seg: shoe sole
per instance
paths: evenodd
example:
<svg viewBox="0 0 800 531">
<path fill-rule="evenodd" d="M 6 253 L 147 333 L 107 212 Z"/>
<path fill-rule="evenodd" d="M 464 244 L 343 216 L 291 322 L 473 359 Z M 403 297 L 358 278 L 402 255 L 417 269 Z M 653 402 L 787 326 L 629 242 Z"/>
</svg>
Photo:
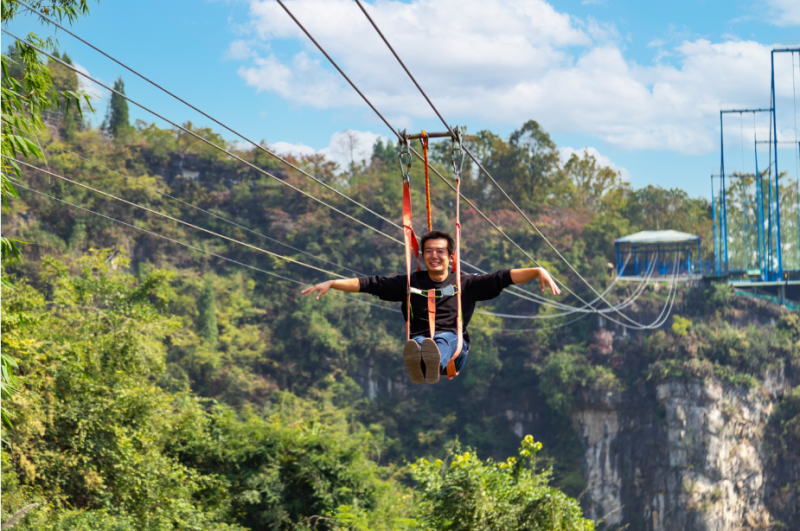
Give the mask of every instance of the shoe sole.
<svg viewBox="0 0 800 531">
<path fill-rule="evenodd" d="M 440 372 L 441 357 L 439 349 L 434 340 L 427 338 L 423 340 L 421 347 L 421 353 L 422 359 L 425 364 L 425 381 L 429 384 L 435 384 L 439 382 Z"/>
<path fill-rule="evenodd" d="M 413 384 L 422 384 L 425 380 L 421 365 L 421 353 L 419 345 L 416 341 L 410 340 L 405 345 L 403 352 L 403 360 Z"/>
</svg>

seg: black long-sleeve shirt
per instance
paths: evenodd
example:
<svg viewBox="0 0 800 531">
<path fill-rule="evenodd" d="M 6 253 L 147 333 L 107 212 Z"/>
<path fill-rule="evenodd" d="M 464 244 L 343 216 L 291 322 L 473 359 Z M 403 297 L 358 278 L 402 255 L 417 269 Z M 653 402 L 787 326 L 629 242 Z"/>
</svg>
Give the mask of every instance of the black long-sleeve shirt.
<svg viewBox="0 0 800 531">
<path fill-rule="evenodd" d="M 469 342 L 469 336 L 466 330 L 476 306 L 476 302 L 496 298 L 504 289 L 512 284 L 511 270 L 505 269 L 488 274 L 471 274 L 461 273 L 462 305 L 462 314 L 465 340 Z M 407 275 L 399 275 L 391 277 L 373 276 L 359 278 L 360 291 L 376 296 L 385 301 L 392 302 L 402 302 L 403 317 L 407 319 Z M 458 310 L 457 296 L 437 297 L 436 304 L 435 331 L 458 332 L 456 319 Z M 429 335 L 429 323 L 426 296 L 411 293 L 412 311 L 410 325 L 411 336 Z M 432 281 L 427 271 L 411 273 L 411 286 L 420 290 L 439 289 L 455 284 L 456 275 L 451 271 L 443 282 Z"/>
</svg>

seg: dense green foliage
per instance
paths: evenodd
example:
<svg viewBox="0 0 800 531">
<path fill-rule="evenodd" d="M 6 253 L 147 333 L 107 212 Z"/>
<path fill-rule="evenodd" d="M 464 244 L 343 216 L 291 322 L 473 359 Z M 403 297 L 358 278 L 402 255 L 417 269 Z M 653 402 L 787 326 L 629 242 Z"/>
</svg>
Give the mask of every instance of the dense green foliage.
<svg viewBox="0 0 800 531">
<path fill-rule="evenodd" d="M 419 484 L 420 496 L 427 526 L 432 529 L 447 529 L 455 531 L 465 531 L 477 529 L 497 531 L 512 529 L 568 529 L 573 531 L 592 530 L 595 526 L 581 518 L 581 510 L 576 501 L 568 498 L 562 493 L 548 486 L 549 474 L 536 474 L 535 469 L 535 456 L 542 446 L 529 435 L 523 439 L 517 456 L 508 458 L 505 462 L 483 462 L 471 452 L 456 453 L 446 466 L 440 459 L 433 463 L 421 458 L 412 467 L 412 475 Z"/>
<path fill-rule="evenodd" d="M 518 402 L 541 410 L 544 450 L 538 466 L 554 468 L 553 476 L 535 476 L 543 489 L 549 480 L 576 496 L 583 488 L 578 462 L 581 450 L 568 418 L 579 390 L 597 385 L 618 389 L 624 386 L 625 367 L 596 347 L 588 320 L 534 333 L 500 333 L 498 319 L 476 313 L 471 328 L 473 342 L 468 369 L 459 378 L 421 393 L 408 393 L 398 357 L 404 332 L 398 314 L 332 295 L 317 301 L 298 298 L 298 287 L 26 191 L 23 201 L 15 201 L 7 228 L 35 242 L 30 259 L 14 269 L 37 287 L 52 282 L 37 260 L 53 254 L 71 265 L 93 247 L 115 248 L 111 261 L 123 259 L 125 247 L 131 249 L 130 271 L 145 284 L 158 271 L 168 271 L 168 296 L 159 302 L 163 316 L 182 324 L 162 337 L 148 336 L 163 348 L 163 366 L 148 377 L 150 387 L 194 405 L 194 425 L 218 425 L 216 420 L 197 421 L 226 407 L 236 408 L 228 429 L 245 431 L 238 438 L 261 457 L 233 452 L 217 456 L 221 448 L 185 443 L 193 452 L 176 454 L 166 442 L 153 444 L 190 478 L 176 504 L 199 522 L 227 521 L 247 526 L 292 525 L 316 515 L 314 526 L 338 517 L 354 525 L 429 516 L 394 511 L 379 493 L 403 488 L 385 478 L 389 471 L 419 457 L 445 458 L 454 438 L 497 460 L 515 453 L 520 443 L 502 412 Z M 233 163 L 189 135 L 138 122 L 128 139 L 111 141 L 92 130 L 76 130 L 71 143 L 57 130 L 48 154 L 49 167 L 115 195 L 305 262 L 311 259 L 154 192 L 158 189 L 363 274 L 390 273 L 402 270 L 402 248 L 285 189 L 279 182 Z M 527 123 L 509 143 L 485 131 L 469 137 L 470 147 L 505 186 L 522 179 L 518 194 L 536 187 L 548 189 L 545 204 L 532 208 L 539 190 L 529 199 L 534 218 L 585 275 L 599 285 L 607 281 L 613 237 L 624 231 L 648 227 L 625 217 L 635 196 L 618 176 L 592 159 L 575 157 L 560 165 L 554 145 L 535 122 Z M 347 479 L 345 470 L 320 490 L 324 503 L 303 501 L 301 513 L 280 492 L 294 493 L 270 468 L 282 459 L 262 453 L 252 432 L 238 426 L 274 416 L 279 389 L 312 400 L 300 408 L 317 409 L 315 394 L 328 388 L 327 404 L 349 419 L 334 446 L 318 446 L 320 459 L 359 444 L 353 433 L 370 433 L 376 447 L 356 459 L 385 466 L 370 473 L 381 480 Z M 200 233 L 29 170 L 24 177 L 31 187 L 102 214 L 241 262 L 310 282 L 323 278 L 317 273 Z M 393 162 L 394 147 L 377 144 L 373 160 L 357 164 L 346 177 L 318 156 L 295 161 L 298 165 L 390 218 L 398 216 L 400 192 Z M 492 219 L 555 272 L 569 277 L 537 236 L 495 196 L 473 170 L 464 179 Z M 483 268 L 526 265 L 472 210 L 463 212 L 465 258 Z M 63 501 L 110 512 L 109 518 L 130 519 L 142 526 L 142 516 L 117 493 L 101 502 L 80 491 L 58 491 Z M 241 152 L 242 156 L 298 187 L 307 188 L 307 181 L 258 152 Z M 434 223 L 446 227 L 452 218 L 449 191 L 433 183 Z M 518 313 L 553 312 L 505 295 L 483 307 Z M 148 414 L 159 417 L 153 428 L 164 441 L 174 439 L 171 417 L 153 405 Z M 372 370 L 380 386 L 392 384 L 396 396 L 379 393 L 366 400 L 361 389 Z M 14 463 L 25 492 L 44 493 L 42 484 L 23 475 L 22 458 Z M 326 190 L 312 190 L 324 200 L 352 213 L 352 209 Z M 663 304 L 664 291 L 647 293 L 641 300 L 645 307 Z M 248 470 L 265 470 L 250 477 L 230 475 L 231 463 Z M 216 143 L 228 145 L 211 130 L 185 126 Z M 707 212 L 689 209 L 696 227 L 706 227 Z M 124 175 L 127 179 L 62 150 L 74 151 Z M 390 233 L 393 229 L 362 213 L 354 214 Z M 217 401 L 213 408 L 192 398 L 190 393 Z M 275 445 L 270 430 L 261 428 L 264 434 L 263 445 Z M 444 148 L 435 148 L 441 168 L 446 171 Z M 242 502 L 251 490 L 269 498 Z M 207 492 L 233 493 L 203 501 Z M 685 224 L 687 209 L 672 209 Z M 414 165 L 412 179 L 418 184 L 421 167 Z M 65 514 L 56 504 L 51 522 Z M 676 194 L 653 190 L 655 199 Z M 476 473 L 495 465 L 475 463 Z M 41 287 L 48 301 L 54 292 Z M 190 512 L 186 499 L 198 503 Z M 324 423 L 323 434 L 335 429 Z M 286 481 L 298 481 L 296 471 Z"/>
<path fill-rule="evenodd" d="M 171 273 L 157 269 L 137 280 L 127 272 L 129 261 L 124 252 L 92 252 L 71 267 L 54 259 L 44 260 L 39 289 L 23 281 L 4 294 L 2 349 L 19 359 L 25 390 L 14 404 L 18 426 L 7 433 L 9 448 L 3 455 L 3 519 L 32 500 L 42 505 L 20 524 L 21 529 L 109 529 L 120 530 L 201 529 L 331 529 L 336 528 L 387 529 L 448 528 L 441 514 L 459 510 L 465 523 L 451 529 L 562 529 L 565 521 L 591 530 L 590 523 L 582 521 L 575 501 L 547 486 L 549 476 L 536 474 L 531 467 L 485 464 L 468 453 L 454 456 L 449 474 L 437 485 L 430 465 L 422 461 L 413 470 L 414 479 L 425 486 L 417 495 L 392 477 L 401 471 L 375 463 L 387 449 L 381 427 L 367 429 L 355 420 L 358 392 L 329 375 L 304 400 L 286 392 L 276 392 L 259 405 L 250 404 L 237 410 L 216 401 L 200 399 L 187 388 L 170 392 L 160 384 L 168 343 L 181 343 L 183 319 L 169 315 Z M 482 488 L 448 500 L 435 500 L 437 491 L 447 491 L 450 478 L 456 483 L 485 484 L 498 499 L 488 501 Z M 521 463 L 542 446 L 527 438 L 519 454 Z M 507 507 L 519 501 L 522 510 L 514 517 Z M 475 515 L 466 514 L 465 499 L 476 505 Z M 487 523 L 469 525 L 476 516 Z"/>
<path fill-rule="evenodd" d="M 20 176 L 20 169 L 14 158 L 22 157 L 32 160 L 42 160 L 43 156 L 39 144 L 30 137 L 44 130 L 43 115 L 52 108 L 64 109 L 62 125 L 67 138 L 71 138 L 76 126 L 75 107 L 82 118 L 81 98 L 92 109 L 88 96 L 78 91 L 76 75 L 66 74 L 62 65 L 46 65 L 41 54 L 32 46 L 52 50 L 55 58 L 60 58 L 51 38 L 44 40 L 34 33 L 28 33 L 27 42 L 16 41 L 2 57 L 2 79 L 0 83 L 2 124 L 0 131 L 0 208 L 7 208 L 9 199 L 19 197 L 14 184 Z M 74 22 L 80 14 L 85 14 L 89 11 L 85 0 L 53 0 L 49 2 L 33 0 L 33 7 L 38 8 L 62 21 Z M 3 352 L 0 362 L 0 401 L 11 401 L 18 390 L 18 380 L 14 374 L 17 364 L 12 357 Z M 0 239 L 0 262 L 3 266 L 21 262 L 22 256 L 19 245 L 26 243 L 3 235 Z M 0 15 L 3 24 L 7 24 L 15 18 L 21 7 L 16 0 L 2 0 Z M 1 409 L 2 423 L 11 427 L 11 418 L 6 409 Z M 0 285 L 10 289 L 12 285 L 4 275 L 0 278 Z M 71 65 L 71 60 L 64 54 L 64 60 Z M 70 115 L 70 104 L 74 110 Z"/>
<path fill-rule="evenodd" d="M 466 371 L 454 381 L 410 391 L 399 359 L 404 333 L 399 314 L 331 294 L 318 301 L 299 297 L 299 286 L 164 239 L 160 235 L 239 262 L 309 283 L 327 278 L 320 273 L 205 234 L 34 171 L 24 171 L 25 185 L 108 217 L 101 217 L 26 190 L 11 206 L 3 228 L 18 238 L 34 242 L 26 262 L 12 266 L 20 289 L 3 297 L 4 351 L 19 357 L 25 397 L 13 406 L 21 427 L 3 432 L 12 449 L 4 454 L 3 517 L 34 499 L 44 505 L 24 518 L 30 528 L 128 529 L 205 528 L 500 529 L 582 528 L 578 506 L 557 489 L 575 497 L 585 488 L 578 463 L 582 450 L 569 418 L 585 390 L 624 390 L 656 378 L 715 376 L 733 384 L 752 384 L 761 372 L 798 363 L 791 322 L 783 320 L 776 329 L 730 325 L 740 301 L 721 285 L 703 293 L 682 289 L 671 328 L 622 341 L 584 319 L 570 323 L 558 316 L 543 323 L 562 326 L 524 333 L 502 332 L 498 328 L 536 328 L 542 322 L 507 321 L 476 313 L 470 328 L 473 342 Z M 281 186 L 283 180 L 398 238 L 400 232 L 255 150 L 236 152 L 277 179 L 242 166 L 188 134 L 137 121 L 124 137 L 109 138 L 78 123 L 68 130 L 63 119 L 37 141 L 47 144 L 49 169 L 152 209 L 269 250 L 343 274 L 391 274 L 403 270 L 402 247 Z M 590 156 L 560 160 L 555 144 L 536 122 L 529 121 L 506 140 L 484 130 L 467 137 L 469 147 L 575 266 L 597 287 L 609 283 L 614 236 L 658 226 L 710 236 L 709 204 L 677 190 L 634 189 Z M 371 161 L 355 161 L 344 173 L 320 156 L 292 159 L 298 166 L 391 219 L 399 219 L 401 191 L 394 146 L 377 143 Z M 586 299 L 592 295 L 475 168 L 465 165 L 464 190 L 493 221 Z M 524 257 L 471 210 L 462 211 L 464 259 L 484 269 L 527 266 Z M 452 192 L 433 181 L 434 225 L 444 229 L 452 225 Z M 506 294 L 480 308 L 518 314 L 556 313 Z M 534 462 L 534 444 L 513 432 L 515 414 L 537 411 L 534 434 L 545 446 Z M 640 315 L 657 314 L 667 299 L 667 290 L 650 287 L 635 306 Z M 321 257 L 325 263 L 225 222 L 224 218 Z M 446 176 L 449 160 L 446 144 L 432 144 L 432 159 Z M 185 124 L 202 138 L 236 150 L 213 130 Z M 421 206 L 421 166 L 412 169 L 414 203 Z M 218 218 L 159 194 L 158 189 L 211 212 Z M 633 288 L 620 286 L 611 297 L 625 298 Z M 75 152 L 114 171 L 84 161 L 64 150 Z"/>
</svg>

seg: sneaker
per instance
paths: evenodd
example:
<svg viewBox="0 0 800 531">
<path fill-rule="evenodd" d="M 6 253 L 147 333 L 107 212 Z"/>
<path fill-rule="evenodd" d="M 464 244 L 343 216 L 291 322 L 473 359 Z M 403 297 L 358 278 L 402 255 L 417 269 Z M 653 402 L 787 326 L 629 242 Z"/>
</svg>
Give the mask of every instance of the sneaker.
<svg viewBox="0 0 800 531">
<path fill-rule="evenodd" d="M 410 340 L 404 345 L 403 356 L 403 360 L 413 384 L 422 384 L 425 379 L 422 371 L 421 360 L 421 353 L 419 344 L 416 341 Z"/>
<path fill-rule="evenodd" d="M 436 384 L 439 380 L 440 372 L 441 356 L 437 345 L 433 339 L 427 338 L 423 340 L 421 347 L 421 356 L 426 368 L 424 379 L 429 384 Z"/>
</svg>

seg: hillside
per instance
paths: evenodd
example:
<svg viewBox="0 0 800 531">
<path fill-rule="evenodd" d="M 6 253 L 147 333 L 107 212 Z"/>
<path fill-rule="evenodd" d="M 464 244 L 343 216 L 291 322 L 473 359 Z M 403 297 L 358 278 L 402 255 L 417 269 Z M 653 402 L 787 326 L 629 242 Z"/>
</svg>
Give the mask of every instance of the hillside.
<svg viewBox="0 0 800 531">
<path fill-rule="evenodd" d="M 303 299 L 295 282 L 313 283 L 329 276 L 154 214 L 160 212 L 233 239 L 344 275 L 396 274 L 404 269 L 401 245 L 284 186 L 290 184 L 397 239 L 402 232 L 259 151 L 235 151 L 270 176 L 236 162 L 186 134 L 140 122 L 119 139 L 89 128 L 50 127 L 45 168 L 152 210 L 146 211 L 25 167 L 21 188 L 3 221 L 4 233 L 26 242 L 24 262 L 9 269 L 18 289 L 4 293 L 3 347 L 19 361 L 24 392 L 10 405 L 16 428 L 5 430 L 3 519 L 32 498 L 46 505 L 19 528 L 166 529 L 171 528 L 369 528 L 440 527 L 454 506 L 438 495 L 450 488 L 466 489 L 492 529 L 534 529 L 526 514 L 551 516 L 572 530 L 585 526 L 573 496 L 601 529 L 647 521 L 649 529 L 672 529 L 664 513 L 712 511 L 723 496 L 712 486 L 688 501 L 675 495 L 656 509 L 633 483 L 648 492 L 659 489 L 657 475 L 643 476 L 639 464 L 607 467 L 599 454 L 625 456 L 634 448 L 658 443 L 681 420 L 669 397 L 686 395 L 678 386 L 716 386 L 749 399 L 779 373 L 783 386 L 760 405 L 756 422 L 769 426 L 762 443 L 772 449 L 758 466 L 796 466 L 793 373 L 797 360 L 798 317 L 743 303 L 723 284 L 681 285 L 672 316 L 659 330 L 626 333 L 593 317 L 519 321 L 476 313 L 470 328 L 473 344 L 464 374 L 435 386 L 410 387 L 399 356 L 405 331 L 396 309 L 366 297 Z M 709 237 L 710 205 L 678 190 L 636 189 L 590 157 L 559 160 L 557 147 L 535 121 L 528 121 L 506 141 L 486 130 L 468 136 L 469 147 L 575 268 L 599 290 L 612 283 L 613 238 L 657 225 Z M 319 156 L 289 160 L 316 178 L 389 219 L 399 221 L 401 184 L 394 147 L 377 143 L 371 159 L 342 171 Z M 464 191 L 491 220 L 586 300 L 593 294 L 478 173 L 466 168 Z M 484 270 L 528 266 L 527 259 L 472 210 L 463 209 L 463 259 Z M 739 513 L 793 522 L 790 467 L 752 507 L 740 503 Z M 651 323 L 669 298 L 663 284 L 647 287 L 627 312 L 633 319 Z M 480 307 L 502 314 L 547 315 L 556 311 L 507 294 Z M 433 181 L 434 227 L 451 228 L 453 203 L 450 189 Z M 596 410 L 626 417 L 631 431 L 615 439 Z M 423 205 L 421 164 L 412 169 L 415 205 Z M 635 285 L 620 283 L 609 295 L 616 302 L 634 294 Z M 233 151 L 215 132 L 185 124 L 186 128 Z M 447 176 L 449 153 L 433 149 L 435 164 Z M 498 486 L 489 498 L 473 489 L 487 480 Z M 700 529 L 705 519 L 682 519 L 686 529 Z M 548 513 L 540 506 L 543 498 L 556 500 Z M 439 477 L 437 459 L 451 472 Z M 467 529 L 475 513 L 460 515 Z M 524 468 L 524 488 L 514 491 Z M 613 482 L 600 472 L 615 469 Z M 83 208 L 45 197 L 27 187 Z M 618 492 L 603 492 L 618 481 Z"/>
</svg>

